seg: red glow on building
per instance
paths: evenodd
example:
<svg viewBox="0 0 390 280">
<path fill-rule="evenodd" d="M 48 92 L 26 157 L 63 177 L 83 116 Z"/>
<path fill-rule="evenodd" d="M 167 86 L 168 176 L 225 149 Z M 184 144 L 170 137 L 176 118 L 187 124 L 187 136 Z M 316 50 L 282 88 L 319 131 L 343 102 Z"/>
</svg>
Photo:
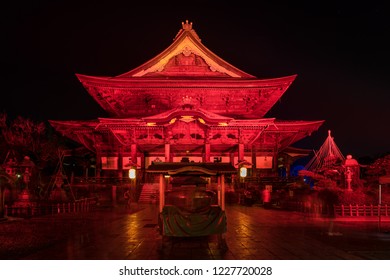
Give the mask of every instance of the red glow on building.
<svg viewBox="0 0 390 280">
<path fill-rule="evenodd" d="M 294 148 L 290 146 L 315 131 L 322 125 L 323 120 L 313 121 L 286 121 L 263 117 L 282 96 L 295 79 L 297 75 L 267 79 L 258 78 L 239 69 L 219 57 L 204 45 L 190 23 L 186 21 L 182 25 L 172 44 L 156 56 L 138 67 L 114 77 L 105 77 L 77 74 L 78 79 L 93 98 L 112 117 L 83 121 L 66 121 L 50 120 L 51 125 L 58 131 L 81 144 L 97 155 L 96 176 L 104 176 L 105 172 L 115 170 L 120 178 L 125 177 L 126 161 L 137 163 L 139 171 L 145 171 L 156 160 L 164 162 L 191 162 L 202 163 L 215 162 L 230 163 L 233 167 L 244 160 L 252 165 L 248 177 L 276 176 L 280 167 L 287 169 L 287 175 L 292 162 L 297 158 L 307 155 L 309 151 Z"/>
</svg>

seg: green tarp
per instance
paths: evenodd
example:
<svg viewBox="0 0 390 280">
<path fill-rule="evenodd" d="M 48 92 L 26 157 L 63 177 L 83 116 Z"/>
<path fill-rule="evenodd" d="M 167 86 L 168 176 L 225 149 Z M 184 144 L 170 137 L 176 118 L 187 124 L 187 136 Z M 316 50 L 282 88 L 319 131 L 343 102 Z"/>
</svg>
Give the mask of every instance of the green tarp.
<svg viewBox="0 0 390 280">
<path fill-rule="evenodd" d="M 184 237 L 205 236 L 215 234 L 220 234 L 226 232 L 226 218 L 225 211 L 222 211 L 219 206 L 213 206 L 201 209 L 195 212 L 186 210 L 175 206 L 169 205 L 171 206 L 165 206 L 159 216 L 159 224 L 162 235 L 167 236 Z"/>
</svg>

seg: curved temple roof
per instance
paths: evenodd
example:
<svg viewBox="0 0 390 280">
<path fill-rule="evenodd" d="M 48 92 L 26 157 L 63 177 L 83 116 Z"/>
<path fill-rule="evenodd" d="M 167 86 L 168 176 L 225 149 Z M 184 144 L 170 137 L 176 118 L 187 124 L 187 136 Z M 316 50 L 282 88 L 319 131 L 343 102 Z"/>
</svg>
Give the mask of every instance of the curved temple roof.
<svg viewBox="0 0 390 280">
<path fill-rule="evenodd" d="M 174 141 L 170 151 L 179 153 L 183 150 L 201 149 L 206 142 L 211 144 L 213 152 L 222 153 L 230 150 L 239 143 L 249 146 L 257 145 L 262 151 L 281 151 L 315 131 L 322 125 L 324 121 L 284 121 L 263 117 L 281 97 L 295 79 L 297 75 L 268 79 L 259 79 L 233 66 L 219 57 L 203 45 L 191 24 L 187 20 L 182 26 L 171 45 L 155 57 L 138 67 L 115 77 L 100 77 L 77 74 L 77 76 L 92 97 L 110 114 L 110 118 L 100 118 L 88 121 L 50 121 L 51 125 L 58 131 L 93 151 L 116 148 L 107 146 L 107 140 L 112 138 L 124 147 L 128 147 L 133 143 L 137 143 L 137 149 L 142 152 L 164 153 L 164 144 L 168 141 Z"/>
<path fill-rule="evenodd" d="M 296 75 L 270 79 L 260 79 L 233 66 L 215 54 L 204 45 L 190 23 L 186 21 L 182 26 L 172 44 L 156 56 L 145 63 L 127 72 L 114 77 L 101 77 L 76 74 L 80 81 L 92 97 L 113 117 L 142 117 L 156 115 L 186 104 L 206 109 L 211 112 L 229 117 L 240 118 L 262 118 L 281 97 L 295 79 Z"/>
</svg>

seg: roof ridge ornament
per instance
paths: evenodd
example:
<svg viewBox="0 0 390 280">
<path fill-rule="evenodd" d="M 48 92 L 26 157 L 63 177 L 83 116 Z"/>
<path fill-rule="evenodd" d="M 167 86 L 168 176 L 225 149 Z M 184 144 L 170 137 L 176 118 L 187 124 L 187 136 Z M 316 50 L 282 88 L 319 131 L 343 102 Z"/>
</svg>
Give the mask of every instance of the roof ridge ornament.
<svg viewBox="0 0 390 280">
<path fill-rule="evenodd" d="M 181 35 L 186 32 L 188 32 L 194 36 L 200 43 L 201 41 L 201 40 L 195 31 L 192 27 L 193 23 L 187 20 L 184 22 L 182 22 L 182 27 L 174 38 L 173 40 L 175 41 Z"/>
<path fill-rule="evenodd" d="M 188 20 L 186 20 L 184 24 L 184 22 L 182 22 L 182 29 L 186 30 L 187 31 L 193 30 L 192 29 L 192 24 L 194 23 L 190 22 L 190 24 Z"/>
</svg>

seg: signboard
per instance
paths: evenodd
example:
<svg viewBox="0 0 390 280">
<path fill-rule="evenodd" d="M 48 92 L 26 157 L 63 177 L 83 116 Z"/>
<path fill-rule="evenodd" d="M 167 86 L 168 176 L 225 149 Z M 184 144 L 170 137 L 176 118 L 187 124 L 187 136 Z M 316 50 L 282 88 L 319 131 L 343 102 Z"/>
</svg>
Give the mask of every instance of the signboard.
<svg viewBox="0 0 390 280">
<path fill-rule="evenodd" d="M 137 157 L 137 159 L 136 166 L 132 166 L 135 164 L 132 161 L 132 157 L 123 157 L 122 162 L 123 170 L 128 170 L 132 167 L 137 167 L 135 168 L 140 169 L 141 167 L 141 157 Z"/>
<path fill-rule="evenodd" d="M 186 156 L 188 157 L 173 157 L 173 162 L 182 162 L 184 158 L 188 159 L 188 162 L 194 162 L 199 163 L 203 162 L 203 158 L 202 157 L 192 156 Z"/>
</svg>

